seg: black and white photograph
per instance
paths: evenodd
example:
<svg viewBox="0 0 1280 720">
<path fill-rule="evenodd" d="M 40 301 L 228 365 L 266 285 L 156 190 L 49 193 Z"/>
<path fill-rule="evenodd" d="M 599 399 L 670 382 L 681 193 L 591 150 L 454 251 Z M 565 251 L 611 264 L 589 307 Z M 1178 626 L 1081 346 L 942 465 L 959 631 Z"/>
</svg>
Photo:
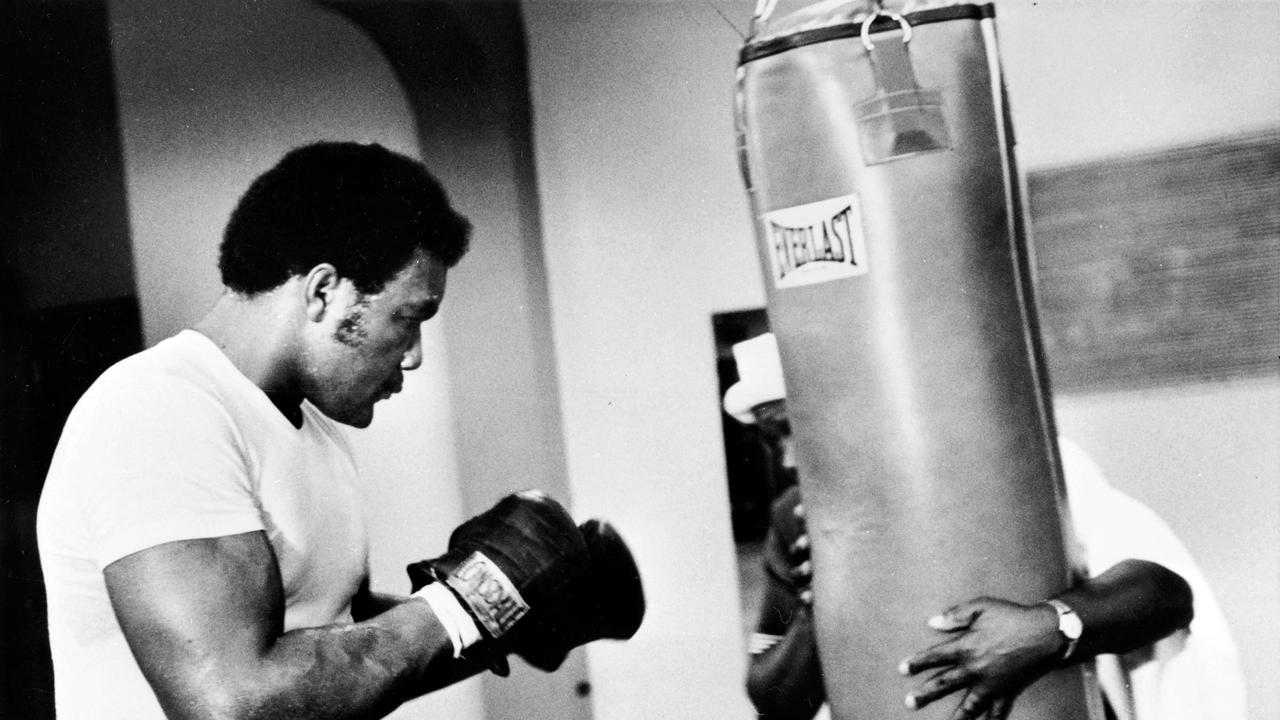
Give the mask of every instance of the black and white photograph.
<svg viewBox="0 0 1280 720">
<path fill-rule="evenodd" d="M 1280 96 L 1280 0 L 0 0 L 0 720 L 1272 720 L 1280 717 Z"/>
</svg>

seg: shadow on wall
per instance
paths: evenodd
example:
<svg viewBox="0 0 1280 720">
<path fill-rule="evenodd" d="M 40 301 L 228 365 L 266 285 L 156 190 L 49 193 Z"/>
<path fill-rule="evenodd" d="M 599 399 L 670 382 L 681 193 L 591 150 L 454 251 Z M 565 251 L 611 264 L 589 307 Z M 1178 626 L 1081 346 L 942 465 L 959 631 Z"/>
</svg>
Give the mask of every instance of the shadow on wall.
<svg viewBox="0 0 1280 720">
<path fill-rule="evenodd" d="M 7 658 L 0 682 L 0 717 L 39 720 L 53 717 L 52 680 L 45 620 L 45 597 L 35 536 L 36 510 L 48 464 L 68 412 L 82 393 L 105 368 L 142 347 L 126 210 L 124 178 L 104 1 L 70 3 L 4 3 L 5 22 L 0 23 L 0 112 L 0 223 L 5 241 L 0 251 L 0 437 L 0 614 L 7 624 L 0 636 L 0 657 Z"/>
</svg>

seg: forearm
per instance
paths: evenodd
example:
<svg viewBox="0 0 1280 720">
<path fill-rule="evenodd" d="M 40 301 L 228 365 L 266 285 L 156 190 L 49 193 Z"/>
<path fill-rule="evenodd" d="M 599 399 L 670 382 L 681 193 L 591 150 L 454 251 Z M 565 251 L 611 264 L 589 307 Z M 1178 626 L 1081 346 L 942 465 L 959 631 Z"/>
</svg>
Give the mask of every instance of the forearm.
<svg viewBox="0 0 1280 720">
<path fill-rule="evenodd" d="M 761 652 L 750 656 L 747 681 L 748 695 L 761 717 L 770 720 L 809 720 L 826 700 L 812 622 L 807 610 L 800 610 L 796 615 L 777 644 Z"/>
<path fill-rule="evenodd" d="M 1151 644 L 1188 625 L 1194 614 L 1191 589 L 1182 577 L 1158 564 L 1140 560 L 1126 560 L 1112 567 L 1102 574 L 1062 594 L 1058 598 L 1075 610 L 1082 620 L 1084 630 L 1075 654 L 1082 659 L 1101 654 L 1120 654 Z"/>
<path fill-rule="evenodd" d="M 551 605 L 593 560 L 584 532 L 562 506 L 538 492 L 515 493 L 454 531 L 447 554 L 430 562 L 432 571 L 451 573 L 475 557 L 468 584 L 457 587 L 424 583 L 412 599 L 370 593 L 367 580 L 349 597 L 355 622 L 285 631 L 287 597 L 274 551 L 263 531 L 163 543 L 122 557 L 104 568 L 104 579 L 119 624 L 140 667 L 171 720 L 206 720 L 304 718 L 319 720 L 382 717 L 407 700 L 497 665 L 479 622 L 484 606 L 504 599 L 485 594 L 491 584 L 532 605 Z M 617 538 L 603 551 L 609 559 L 620 557 Z M 500 566 L 485 553 L 506 560 Z M 529 561 L 526 569 L 513 557 Z M 455 647 L 467 648 L 459 658 Z"/>
<path fill-rule="evenodd" d="M 161 698 L 170 719 L 243 718 L 270 720 L 304 717 L 317 720 L 381 718 L 407 700 L 466 678 L 485 668 L 477 662 L 454 658 L 452 643 L 427 604 L 420 599 L 399 603 L 384 613 L 360 623 L 294 630 L 278 636 L 251 661 L 234 667 L 211 665 L 205 669 L 220 679 L 195 696 Z"/>
</svg>

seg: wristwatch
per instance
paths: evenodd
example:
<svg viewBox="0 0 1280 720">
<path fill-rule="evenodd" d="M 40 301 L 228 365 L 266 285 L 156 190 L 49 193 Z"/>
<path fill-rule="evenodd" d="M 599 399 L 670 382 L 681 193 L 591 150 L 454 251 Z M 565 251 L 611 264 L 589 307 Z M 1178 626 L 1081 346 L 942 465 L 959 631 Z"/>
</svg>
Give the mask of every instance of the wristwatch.
<svg viewBox="0 0 1280 720">
<path fill-rule="evenodd" d="M 1057 599 L 1050 599 L 1045 602 L 1053 607 L 1058 616 L 1058 630 L 1067 642 L 1060 660 L 1065 660 L 1071 657 L 1076 648 L 1083 631 L 1083 624 L 1078 614 L 1069 606 Z"/>
</svg>

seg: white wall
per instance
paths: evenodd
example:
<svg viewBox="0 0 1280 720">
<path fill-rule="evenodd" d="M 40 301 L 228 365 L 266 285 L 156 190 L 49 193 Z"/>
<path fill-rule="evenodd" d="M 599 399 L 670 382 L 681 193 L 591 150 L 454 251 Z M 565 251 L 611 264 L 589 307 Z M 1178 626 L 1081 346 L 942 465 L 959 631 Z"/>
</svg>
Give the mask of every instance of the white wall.
<svg viewBox="0 0 1280 720">
<path fill-rule="evenodd" d="M 1274 127 L 1280 124 L 1280 73 L 1277 68 L 1280 3 L 1272 0 L 1050 0 L 1043 2 L 996 1 L 999 41 L 1013 109 L 1020 161 L 1027 170 L 1117 156 Z"/>
<path fill-rule="evenodd" d="M 720 429 L 711 316 L 715 312 L 763 304 L 763 290 L 751 240 L 751 228 L 733 149 L 733 79 L 738 36 L 704 3 L 558 3 L 537 1 L 525 4 L 546 254 L 571 484 L 576 507 L 615 519 L 633 545 L 643 573 L 650 605 L 644 625 L 632 643 L 589 650 L 597 718 L 753 718 L 744 690 L 745 654 L 738 613 L 737 584 Z"/>
<path fill-rule="evenodd" d="M 598 718 L 749 718 L 741 690 L 743 665 L 710 332 L 711 313 L 764 305 L 764 291 L 733 147 L 732 92 L 739 38 L 716 10 L 744 29 L 753 2 L 526 0 L 537 153 L 555 342 L 560 371 L 568 460 L 575 503 L 619 519 L 632 533 L 650 595 L 651 613 L 635 643 L 590 652 Z M 1280 126 L 1280 3 L 1106 0 L 1027 2 L 998 2 L 998 24 L 1023 168 L 1032 170 Z M 1255 718 L 1280 714 L 1275 678 L 1280 636 L 1276 530 L 1280 525 L 1274 470 L 1280 439 L 1273 383 L 1261 382 L 1057 398 L 1061 424 L 1098 458 L 1114 481 L 1163 513 L 1205 565 L 1242 646 Z"/>
<path fill-rule="evenodd" d="M 733 153 L 732 82 L 738 38 L 706 4 L 546 3 L 526 3 L 535 135 L 549 281 L 571 484 L 576 506 L 616 520 L 636 549 L 649 598 L 649 615 L 633 642 L 590 649 L 598 718 L 753 717 L 742 686 L 745 670 L 719 416 L 711 316 L 718 311 L 762 304 L 764 297 L 750 237 L 751 227 Z"/>
<path fill-rule="evenodd" d="M 419 155 L 414 123 L 400 86 L 377 48 L 347 20 L 301 1 L 263 2 L 112 0 L 110 10 L 138 288 L 148 346 L 201 318 L 221 290 L 216 265 L 218 242 L 231 209 L 251 180 L 294 146 L 320 139 L 372 140 L 409 155 Z M 445 302 L 440 318 L 424 327 L 424 367 L 407 375 L 403 393 L 378 407 L 376 424 L 354 434 L 367 488 L 373 583 L 380 590 L 403 592 L 408 588 L 403 566 L 444 549 L 449 531 L 464 517 L 452 432 L 452 412 L 442 330 L 450 306 Z M 461 720 L 485 717 L 479 681 L 471 680 L 404 706 L 395 718 L 451 717 Z"/>
</svg>

